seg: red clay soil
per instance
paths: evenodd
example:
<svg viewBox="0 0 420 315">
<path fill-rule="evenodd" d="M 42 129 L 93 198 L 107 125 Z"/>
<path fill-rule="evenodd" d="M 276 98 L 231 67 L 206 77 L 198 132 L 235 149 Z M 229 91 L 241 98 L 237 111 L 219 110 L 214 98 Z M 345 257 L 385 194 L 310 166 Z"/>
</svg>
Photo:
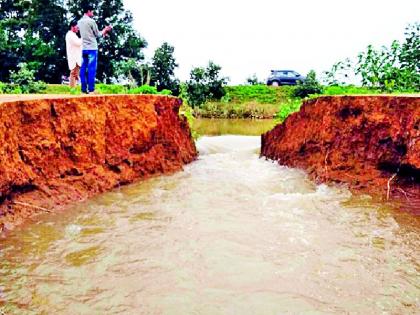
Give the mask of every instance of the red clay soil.
<svg viewBox="0 0 420 315">
<path fill-rule="evenodd" d="M 378 195 L 385 199 L 396 199 L 402 202 L 402 208 L 420 215 L 420 96 L 341 96 L 339 97 L 323 97 L 305 102 L 300 111 L 288 117 L 284 123 L 277 126 L 272 130 L 262 135 L 262 144 L 261 155 L 273 160 L 277 160 L 279 164 L 304 169 L 309 173 L 310 177 L 318 182 L 334 183 L 346 183 L 351 190 Z"/>
<path fill-rule="evenodd" d="M 178 112 L 182 101 L 172 97 L 149 95 L 114 95 L 108 96 L 65 97 L 60 96 L 28 97 L 18 99 L 11 97 L 0 98 L 0 231 L 11 229 L 25 219 L 37 213 L 59 209 L 72 202 L 83 200 L 91 196 L 134 181 L 161 174 L 171 173 L 182 169 L 183 165 L 196 159 L 197 153 L 188 124 L 184 118 L 179 117 Z"/>
</svg>

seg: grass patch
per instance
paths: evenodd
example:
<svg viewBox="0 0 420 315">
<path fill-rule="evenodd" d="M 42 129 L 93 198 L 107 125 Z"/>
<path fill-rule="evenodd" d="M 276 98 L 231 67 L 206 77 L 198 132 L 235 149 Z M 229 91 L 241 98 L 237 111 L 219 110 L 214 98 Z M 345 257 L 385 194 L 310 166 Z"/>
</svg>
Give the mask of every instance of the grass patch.
<svg viewBox="0 0 420 315">
<path fill-rule="evenodd" d="M 278 104 L 261 104 L 257 102 L 253 101 L 242 103 L 226 102 L 208 102 L 201 107 L 195 107 L 193 113 L 195 117 L 210 118 L 239 118 L 258 119 L 262 119 L 273 118 L 278 111 Z"/>
<path fill-rule="evenodd" d="M 253 102 L 261 104 L 274 104 L 279 103 L 290 97 L 293 90 L 293 87 L 288 86 L 274 87 L 263 85 L 251 85 L 247 86 L 229 86 L 225 87 L 226 96 L 224 97 L 224 101 L 240 104 L 249 102 Z"/>
<path fill-rule="evenodd" d="M 273 87 L 262 85 L 250 85 L 248 86 L 229 86 L 225 87 L 226 95 L 220 102 L 208 102 L 193 111 L 194 116 L 206 118 L 274 118 L 281 123 L 291 114 L 298 111 L 306 98 L 294 97 L 294 86 L 287 86 Z M 316 98 L 320 96 L 349 95 L 355 95 L 382 94 L 385 92 L 373 88 L 351 86 L 329 86 L 323 87 L 323 94 L 312 94 L 307 98 Z M 397 95 L 402 93 L 391 93 Z"/>
<path fill-rule="evenodd" d="M 283 104 L 287 104 L 283 107 L 288 108 L 287 106 L 292 98 L 293 87 L 288 86 L 274 87 L 263 85 L 252 85 L 250 86 L 229 86 L 225 87 L 226 94 L 221 101 L 210 101 L 200 106 L 194 108 L 193 113 L 195 117 L 208 118 L 224 118 L 233 119 L 237 118 L 252 119 L 272 119 L 276 116 Z"/>
<path fill-rule="evenodd" d="M 71 88 L 67 85 L 59 84 L 48 84 L 46 90 L 42 93 L 49 94 L 81 94 L 81 90 L 79 86 L 75 88 Z M 108 84 L 96 84 L 95 87 L 96 92 L 100 94 L 125 94 L 129 91 L 128 90 L 125 86 L 120 85 Z"/>
<path fill-rule="evenodd" d="M 71 94 L 71 90 L 69 86 L 68 85 L 56 84 L 47 84 L 46 90 L 43 92 L 46 94 Z M 80 93 L 80 87 L 79 89 L 75 89 L 78 90 Z"/>
<path fill-rule="evenodd" d="M 382 93 L 380 90 L 371 88 L 364 87 L 350 86 L 352 85 L 348 86 L 329 86 L 325 87 L 323 92 L 322 95 L 360 95 L 373 94 L 377 94 Z"/>
<path fill-rule="evenodd" d="M 281 104 L 279 110 L 276 115 L 275 118 L 277 122 L 281 123 L 291 114 L 300 110 L 301 105 L 303 104 L 303 100 L 302 99 L 294 98 L 289 98 L 288 101 Z"/>
</svg>

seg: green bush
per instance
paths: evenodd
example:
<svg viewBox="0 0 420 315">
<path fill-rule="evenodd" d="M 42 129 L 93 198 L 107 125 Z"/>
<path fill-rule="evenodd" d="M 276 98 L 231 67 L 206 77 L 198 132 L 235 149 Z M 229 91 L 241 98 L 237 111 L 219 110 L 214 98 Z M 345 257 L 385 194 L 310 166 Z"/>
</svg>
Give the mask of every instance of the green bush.
<svg viewBox="0 0 420 315">
<path fill-rule="evenodd" d="M 158 94 L 163 95 L 172 95 L 172 91 L 167 89 L 164 89 L 159 92 L 158 93 Z"/>
<path fill-rule="evenodd" d="M 125 94 L 129 91 L 128 90 L 125 86 L 121 85 L 111 84 L 96 84 L 96 89 L 99 94 Z"/>
<path fill-rule="evenodd" d="M 357 57 L 357 61 L 347 58 L 334 64 L 330 71 L 325 72 L 326 78 L 325 82 L 329 84 L 345 84 L 349 75 L 353 74 L 359 77 L 363 86 L 370 88 L 374 90 L 378 89 L 384 92 L 403 92 L 408 93 L 420 91 L 420 22 L 416 22 L 407 26 L 405 30 L 405 40 L 402 42 L 395 40 L 388 46 L 383 46 L 376 48 L 372 45 L 368 45 L 365 51 L 359 53 Z"/>
<path fill-rule="evenodd" d="M 2 89 L 2 93 L 5 94 L 22 94 L 22 89 L 17 85 L 13 84 L 9 84 L 5 83 Z"/>
<path fill-rule="evenodd" d="M 275 117 L 276 121 L 280 122 L 281 123 L 291 114 L 295 112 L 299 111 L 300 108 L 302 104 L 302 100 L 300 99 L 294 99 L 290 98 L 287 102 L 281 104 L 278 112 Z"/>
<path fill-rule="evenodd" d="M 20 91 L 25 94 L 30 93 L 39 93 L 44 92 L 47 86 L 45 82 L 39 81 L 35 81 L 35 71 L 29 69 L 27 63 L 20 63 L 18 67 L 19 67 L 19 71 L 15 72 L 13 71 L 10 72 L 10 76 L 12 84 L 19 87 Z"/>
<path fill-rule="evenodd" d="M 7 92 L 5 92 L 6 90 L 6 86 L 8 86 L 4 83 L 0 82 L 0 94 L 4 94 Z"/>
<path fill-rule="evenodd" d="M 143 85 L 142 86 L 132 89 L 128 90 L 128 93 L 131 94 L 156 94 L 167 95 L 171 95 L 172 92 L 169 90 L 165 89 L 159 92 L 158 92 L 156 87 L 155 86 Z"/>
<path fill-rule="evenodd" d="M 322 93 L 323 89 L 321 85 L 316 78 L 316 74 L 315 71 L 311 70 L 307 75 L 306 80 L 302 83 L 298 84 L 295 88 L 293 92 L 293 96 L 300 98 L 304 98 L 312 94 L 318 94 Z"/>
<path fill-rule="evenodd" d="M 158 92 L 156 87 L 147 85 L 142 85 L 142 86 L 132 89 L 131 89 L 127 92 L 130 94 L 157 94 Z"/>
<path fill-rule="evenodd" d="M 202 105 L 208 101 L 213 100 L 220 100 L 226 93 L 223 87 L 227 82 L 228 79 L 224 77 L 220 77 L 220 73 L 221 67 L 217 65 L 210 61 L 207 68 L 198 67 L 191 70 L 190 75 L 190 79 L 186 83 L 186 91 L 189 104 L 194 107 Z"/>
</svg>

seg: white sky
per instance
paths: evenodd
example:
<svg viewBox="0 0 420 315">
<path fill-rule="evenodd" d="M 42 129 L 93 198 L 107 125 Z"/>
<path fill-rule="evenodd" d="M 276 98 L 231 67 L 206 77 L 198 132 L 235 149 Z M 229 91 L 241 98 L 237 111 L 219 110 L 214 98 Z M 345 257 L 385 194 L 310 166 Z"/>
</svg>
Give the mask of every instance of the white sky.
<svg viewBox="0 0 420 315">
<path fill-rule="evenodd" d="M 166 41 L 175 48 L 174 56 L 179 66 L 175 74 L 183 81 L 189 79 L 189 73 L 193 67 L 204 66 L 211 60 L 222 67 L 222 75 L 230 77 L 230 84 L 243 84 L 254 72 L 260 80 L 265 80 L 271 69 L 293 69 L 305 75 L 310 69 L 314 69 L 320 75 L 322 71 L 329 70 L 334 63 L 348 57 L 354 58 L 370 44 L 377 46 L 385 45 L 389 46 L 394 39 L 403 40 L 404 30 L 408 23 L 420 21 L 420 0 L 300 0 L 296 1 L 268 0 L 146 0 L 124 0 L 125 7 L 133 13 L 135 27 L 150 44 L 145 51 L 146 57 L 152 57 L 156 48 Z"/>
</svg>

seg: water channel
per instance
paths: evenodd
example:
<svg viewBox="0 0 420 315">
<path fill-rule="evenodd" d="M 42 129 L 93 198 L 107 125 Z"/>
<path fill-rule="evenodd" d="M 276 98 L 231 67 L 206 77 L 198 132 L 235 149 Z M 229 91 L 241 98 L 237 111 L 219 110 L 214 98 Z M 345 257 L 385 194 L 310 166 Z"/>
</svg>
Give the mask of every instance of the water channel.
<svg viewBox="0 0 420 315">
<path fill-rule="evenodd" d="M 224 121 L 203 121 L 196 123 L 201 134 L 220 135 L 202 137 L 196 142 L 201 156 L 181 172 L 126 186 L 77 205 L 65 212 L 39 216 L 11 233 L 7 239 L 0 240 L 0 314 L 242 314 L 416 314 L 420 308 L 419 250 L 420 246 L 420 223 L 418 218 L 394 209 L 392 205 L 378 202 L 367 196 L 354 196 L 345 188 L 316 185 L 308 179 L 302 171 L 283 167 L 259 157 L 260 138 L 256 135 L 272 127 L 272 122 L 245 122 L 234 124 Z"/>
</svg>

